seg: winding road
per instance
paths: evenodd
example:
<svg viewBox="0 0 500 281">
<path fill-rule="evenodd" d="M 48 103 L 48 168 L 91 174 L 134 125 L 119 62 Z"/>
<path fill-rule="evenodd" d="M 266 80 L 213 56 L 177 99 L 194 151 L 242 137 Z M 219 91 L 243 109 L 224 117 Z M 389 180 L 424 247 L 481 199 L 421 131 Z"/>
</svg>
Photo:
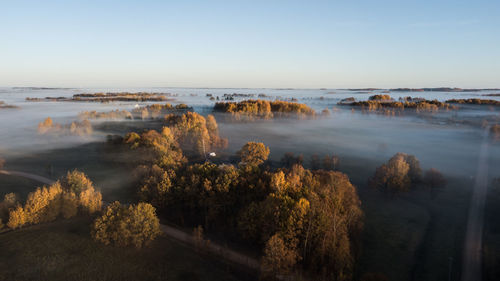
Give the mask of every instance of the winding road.
<svg viewBox="0 0 500 281">
<path fill-rule="evenodd" d="M 488 161 L 489 139 L 489 125 L 483 133 L 483 140 L 480 149 L 476 177 L 469 210 L 463 255 L 462 276 L 462 281 L 478 281 L 482 280 L 482 243 L 484 220 L 484 209 L 487 192 L 488 178 Z"/>
<path fill-rule="evenodd" d="M 258 260 L 224 246 L 219 245 L 215 243 L 205 241 L 203 248 L 204 250 L 221 257 L 236 264 L 246 267 L 253 270 L 259 270 L 260 266 Z M 187 244 L 197 249 L 199 242 L 195 240 L 192 234 L 189 234 L 181 230 L 165 224 L 160 224 L 160 228 L 165 235 L 169 237 Z M 0 174 L 18 176 L 34 180 L 49 185 L 55 182 L 54 180 L 41 176 L 29 173 L 18 171 L 0 170 Z"/>
</svg>

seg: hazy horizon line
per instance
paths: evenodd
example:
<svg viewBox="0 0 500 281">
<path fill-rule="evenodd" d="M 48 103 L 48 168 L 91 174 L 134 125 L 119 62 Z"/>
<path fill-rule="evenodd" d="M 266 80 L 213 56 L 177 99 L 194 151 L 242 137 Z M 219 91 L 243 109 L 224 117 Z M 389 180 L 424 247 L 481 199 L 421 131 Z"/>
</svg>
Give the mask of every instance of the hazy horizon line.
<svg viewBox="0 0 500 281">
<path fill-rule="evenodd" d="M 379 90 L 402 89 L 432 89 L 439 88 L 460 89 L 465 90 L 469 89 L 480 90 L 500 90 L 500 87 L 467 87 L 445 86 L 437 86 L 431 87 L 427 86 L 421 87 L 216 87 L 194 86 L 93 86 L 89 87 L 83 86 L 73 87 L 51 86 L 0 86 L 0 88 L 21 88 L 44 89 L 81 89 L 85 88 L 90 89 L 113 88 L 127 88 L 131 89 L 150 88 L 160 88 L 183 89 L 263 89 L 286 90 L 333 90 L 372 89 Z"/>
</svg>

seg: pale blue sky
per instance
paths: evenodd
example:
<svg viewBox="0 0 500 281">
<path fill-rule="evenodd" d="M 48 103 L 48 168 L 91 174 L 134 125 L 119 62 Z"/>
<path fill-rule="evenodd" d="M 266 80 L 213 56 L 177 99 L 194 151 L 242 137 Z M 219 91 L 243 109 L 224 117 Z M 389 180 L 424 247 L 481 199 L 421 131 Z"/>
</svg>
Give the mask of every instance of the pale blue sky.
<svg viewBox="0 0 500 281">
<path fill-rule="evenodd" d="M 446 86 L 469 87 L 500 87 L 500 1 L 447 1 L 431 0 L 409 1 L 122 1 L 0 1 L 0 86 L 126 87 L 170 86 L 181 87 L 281 87 L 315 88 L 364 87 L 423 87 Z"/>
</svg>

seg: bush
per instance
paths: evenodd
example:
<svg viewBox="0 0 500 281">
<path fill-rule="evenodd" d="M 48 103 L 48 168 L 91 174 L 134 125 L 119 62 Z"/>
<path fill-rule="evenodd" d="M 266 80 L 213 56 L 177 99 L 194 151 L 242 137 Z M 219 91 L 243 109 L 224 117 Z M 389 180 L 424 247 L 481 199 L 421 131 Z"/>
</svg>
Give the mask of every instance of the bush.
<svg viewBox="0 0 500 281">
<path fill-rule="evenodd" d="M 107 245 L 112 244 L 119 246 L 126 246 L 133 245 L 137 248 L 141 248 L 153 240 L 160 234 L 159 221 L 156 215 L 154 207 L 147 203 L 140 203 L 136 205 L 125 206 L 115 202 L 107 207 L 103 215 L 95 220 L 92 226 L 91 234 L 94 239 Z"/>
</svg>

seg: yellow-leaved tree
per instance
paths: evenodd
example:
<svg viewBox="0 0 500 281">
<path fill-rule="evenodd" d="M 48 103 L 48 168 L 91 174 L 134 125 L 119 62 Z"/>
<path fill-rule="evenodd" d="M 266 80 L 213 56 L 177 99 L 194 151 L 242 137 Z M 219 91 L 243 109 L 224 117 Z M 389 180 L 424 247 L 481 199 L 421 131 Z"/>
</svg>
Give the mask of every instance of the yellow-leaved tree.
<svg viewBox="0 0 500 281">
<path fill-rule="evenodd" d="M 145 203 L 139 203 L 136 205 L 129 205 L 128 207 L 117 202 L 114 202 L 107 207 L 103 215 L 95 220 L 92 226 L 91 234 L 94 239 L 107 245 L 112 244 L 119 246 L 127 246 L 131 245 L 140 248 L 146 245 L 153 240 L 160 234 L 159 221 L 156 215 L 155 209 L 151 204 Z"/>
</svg>

